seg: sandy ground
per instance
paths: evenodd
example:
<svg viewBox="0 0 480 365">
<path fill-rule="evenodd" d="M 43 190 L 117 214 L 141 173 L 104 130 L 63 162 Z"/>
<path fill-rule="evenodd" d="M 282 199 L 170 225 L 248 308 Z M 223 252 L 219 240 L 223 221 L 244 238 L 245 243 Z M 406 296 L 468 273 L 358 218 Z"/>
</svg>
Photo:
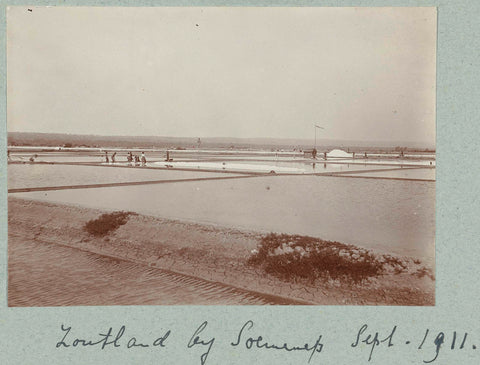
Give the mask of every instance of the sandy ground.
<svg viewBox="0 0 480 365">
<path fill-rule="evenodd" d="M 246 261 L 262 236 L 256 232 L 231 229 L 218 226 L 198 224 L 141 215 L 132 215 L 126 224 L 104 238 L 93 237 L 84 231 L 83 226 L 89 220 L 98 218 L 103 212 L 99 210 L 82 208 L 74 206 L 19 199 L 10 197 L 8 202 L 9 240 L 21 240 L 68 246 L 103 255 L 111 256 L 154 267 L 162 268 L 216 282 L 220 282 L 240 288 L 304 301 L 314 304 L 334 305 L 338 304 L 359 305 L 434 305 L 435 280 L 428 275 L 421 277 L 408 273 L 396 274 L 392 272 L 360 284 L 355 284 L 337 281 L 316 282 L 312 284 L 303 282 L 285 282 L 248 265 Z"/>
</svg>

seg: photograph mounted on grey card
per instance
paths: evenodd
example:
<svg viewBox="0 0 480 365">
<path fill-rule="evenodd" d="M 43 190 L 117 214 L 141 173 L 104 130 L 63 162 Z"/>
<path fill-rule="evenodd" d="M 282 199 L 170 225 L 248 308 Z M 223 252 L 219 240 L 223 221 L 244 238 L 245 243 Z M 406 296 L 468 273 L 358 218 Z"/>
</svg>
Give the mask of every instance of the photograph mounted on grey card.
<svg viewBox="0 0 480 365">
<path fill-rule="evenodd" d="M 30 7 L 7 8 L 8 250 L 8 306 L 151 305 L 394 305 L 434 306 L 435 302 L 435 176 L 436 8 L 322 8 L 158 7 L 154 8 Z"/>
</svg>

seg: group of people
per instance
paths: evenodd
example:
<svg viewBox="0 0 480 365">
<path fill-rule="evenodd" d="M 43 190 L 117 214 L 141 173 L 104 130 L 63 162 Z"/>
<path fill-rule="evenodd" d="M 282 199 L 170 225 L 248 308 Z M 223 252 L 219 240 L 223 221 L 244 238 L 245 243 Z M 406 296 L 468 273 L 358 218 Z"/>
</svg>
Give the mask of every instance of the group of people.
<svg viewBox="0 0 480 365">
<path fill-rule="evenodd" d="M 141 164 L 141 166 L 146 166 L 146 157 L 144 152 L 141 153 L 141 156 L 131 154 L 133 153 L 131 152 L 129 152 L 127 156 L 127 161 L 129 165 L 133 166 L 137 166 Z"/>
<path fill-rule="evenodd" d="M 106 150 L 105 155 L 105 161 L 106 163 L 110 163 L 108 153 Z M 111 162 L 114 163 L 115 163 L 115 160 L 116 152 L 114 152 L 111 157 Z"/>
<path fill-rule="evenodd" d="M 127 161 L 130 166 L 137 166 L 141 165 L 142 166 L 146 166 L 146 157 L 144 152 L 141 153 L 141 156 L 135 155 L 133 155 L 131 151 L 127 155 Z M 115 163 L 116 153 L 115 151 L 109 158 L 108 152 L 106 151 L 105 151 L 105 162 L 108 163 Z"/>
</svg>

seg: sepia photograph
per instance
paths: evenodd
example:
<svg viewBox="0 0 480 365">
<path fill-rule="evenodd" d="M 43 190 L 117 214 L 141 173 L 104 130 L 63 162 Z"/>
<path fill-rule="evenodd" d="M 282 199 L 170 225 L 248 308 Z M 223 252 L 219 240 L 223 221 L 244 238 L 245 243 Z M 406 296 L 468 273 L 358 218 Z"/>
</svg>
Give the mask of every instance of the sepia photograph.
<svg viewBox="0 0 480 365">
<path fill-rule="evenodd" d="M 435 306 L 436 72 L 437 10 L 430 7 L 92 7 L 7 6 L 7 55 L 8 307 L 152 305 L 328 305 Z"/>
</svg>

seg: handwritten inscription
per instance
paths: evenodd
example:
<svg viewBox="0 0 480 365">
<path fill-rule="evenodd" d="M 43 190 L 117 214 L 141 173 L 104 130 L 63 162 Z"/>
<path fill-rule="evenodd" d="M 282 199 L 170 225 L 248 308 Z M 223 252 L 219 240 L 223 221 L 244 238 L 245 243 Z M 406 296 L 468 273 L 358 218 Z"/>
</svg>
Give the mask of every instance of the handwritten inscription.
<svg viewBox="0 0 480 365">
<path fill-rule="evenodd" d="M 202 339 L 200 336 L 201 334 L 205 329 L 208 323 L 209 322 L 205 321 L 198 327 L 192 336 L 187 345 L 187 348 L 192 348 L 196 346 L 200 346 L 207 347 L 206 352 L 202 353 L 200 357 L 201 363 L 202 365 L 206 364 L 207 358 L 213 345 L 215 341 L 215 338 L 211 338 L 207 340 Z"/>
<path fill-rule="evenodd" d="M 231 346 L 235 347 L 243 344 L 245 348 L 249 350 L 253 348 L 262 349 L 279 350 L 288 352 L 297 351 L 302 351 L 311 352 L 307 362 L 310 362 L 314 354 L 321 352 L 323 348 L 322 339 L 322 335 L 319 335 L 315 342 L 312 344 L 305 344 L 302 346 L 297 346 L 291 345 L 285 342 L 281 345 L 267 342 L 262 335 L 249 337 L 245 334 L 254 327 L 254 322 L 249 319 L 243 326 L 238 334 L 237 338 L 235 342 L 231 342 Z"/>
<path fill-rule="evenodd" d="M 93 338 L 77 338 L 70 335 L 72 328 L 70 327 L 65 327 L 62 323 L 61 328 L 63 333 L 63 337 L 60 341 L 56 343 L 56 348 L 81 347 L 97 347 L 103 350 L 108 346 L 119 347 L 123 346 L 121 340 L 125 333 L 126 327 L 122 325 L 114 336 L 112 327 L 110 327 L 106 333 L 101 333 Z M 152 346 L 153 347 L 166 347 L 165 342 L 171 332 L 169 329 L 164 335 L 157 338 L 150 343 L 143 343 L 138 341 L 136 337 L 130 337 L 126 342 L 126 348 L 140 347 L 144 348 Z"/>
<path fill-rule="evenodd" d="M 394 326 L 390 334 L 384 338 L 380 339 L 381 336 L 378 331 L 373 334 L 365 334 L 366 331 L 367 333 L 368 325 L 364 324 L 360 329 L 357 334 L 356 341 L 350 345 L 353 347 L 357 347 L 361 341 L 362 342 L 371 347 L 371 348 L 368 360 L 369 362 L 372 358 L 373 352 L 376 346 L 378 346 L 386 342 L 388 347 L 393 347 L 393 337 L 395 333 L 397 326 Z"/>
<path fill-rule="evenodd" d="M 441 331 L 436 334 L 431 334 L 429 329 L 426 330 L 422 339 L 416 350 L 424 350 L 428 347 L 429 351 L 434 353 L 431 357 L 423 360 L 423 363 L 428 364 L 435 362 L 438 358 L 443 345 L 447 344 L 451 345 L 446 349 L 453 350 L 463 350 L 467 348 L 467 343 L 468 333 L 458 334 L 455 330 L 447 340 L 447 335 Z M 362 343 L 363 343 L 370 347 L 368 361 L 372 360 L 374 349 L 379 346 L 383 345 L 388 348 L 394 346 L 394 336 L 398 326 L 393 326 L 392 330 L 384 337 L 379 332 L 369 331 L 367 324 L 363 324 L 357 333 L 356 339 L 351 345 L 352 348 L 356 348 Z M 405 346 L 410 347 L 416 345 L 410 340 L 400 341 L 400 343 Z M 476 345 L 472 344 L 470 348 L 476 350 Z"/>
<path fill-rule="evenodd" d="M 224 351 L 226 345 L 233 350 L 276 352 L 306 354 L 305 363 L 310 363 L 317 355 L 329 350 L 329 345 L 324 343 L 324 334 L 317 333 L 314 337 L 305 343 L 300 339 L 287 341 L 277 335 L 273 336 L 259 332 L 253 320 L 248 320 L 235 332 L 234 338 L 215 337 L 205 321 L 192 330 L 192 334 L 183 340 L 187 350 L 192 351 L 192 355 L 200 365 L 206 365 L 211 358 L 215 344 L 221 343 Z M 364 323 L 354 334 L 344 348 L 359 353 L 359 364 L 363 361 L 368 363 L 374 359 L 376 350 L 381 348 L 383 352 L 394 347 L 416 351 L 421 354 L 423 363 L 428 364 L 436 362 L 441 356 L 442 351 L 456 351 L 477 350 L 476 345 L 468 342 L 471 338 L 467 332 L 462 333 L 455 331 L 448 333 L 440 331 L 436 332 L 426 329 L 422 335 L 412 339 L 399 338 L 396 324 L 386 330 L 380 331 Z M 76 348 L 96 348 L 100 350 L 122 348 L 144 350 L 155 348 L 166 348 L 171 343 L 170 336 L 173 332 L 169 329 L 160 331 L 158 336 L 148 339 L 143 336 L 128 334 L 126 326 L 122 325 L 117 330 L 111 327 L 104 331 L 91 336 L 77 336 L 71 327 L 61 324 L 59 338 L 55 345 L 57 349 L 69 350 Z M 331 342 L 338 348 L 339 340 L 331 337 Z M 176 337 L 177 341 L 183 337 Z"/>
</svg>

